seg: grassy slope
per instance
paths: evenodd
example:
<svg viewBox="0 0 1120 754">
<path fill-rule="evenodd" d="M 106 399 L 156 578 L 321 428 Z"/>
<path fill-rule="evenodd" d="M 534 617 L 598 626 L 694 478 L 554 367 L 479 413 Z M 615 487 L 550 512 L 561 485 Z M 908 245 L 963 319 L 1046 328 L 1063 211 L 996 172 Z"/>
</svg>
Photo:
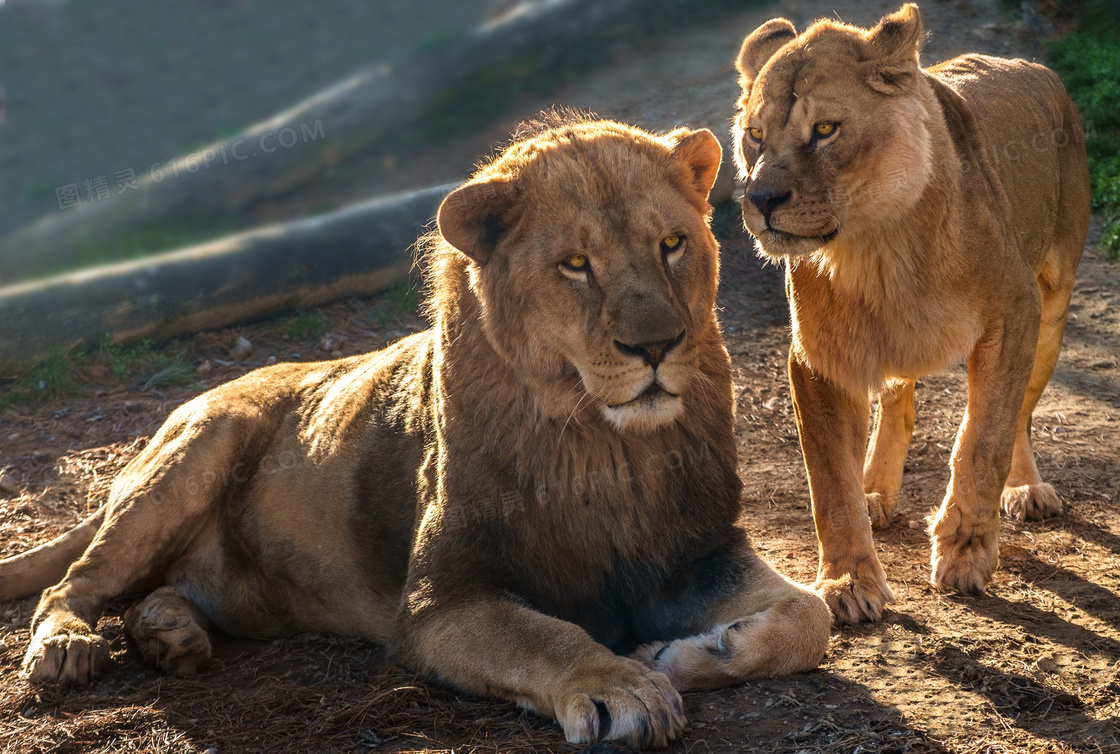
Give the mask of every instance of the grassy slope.
<svg viewBox="0 0 1120 754">
<path fill-rule="evenodd" d="M 1057 42 L 1051 51 L 1050 63 L 1062 77 L 1071 95 L 1077 103 L 1084 118 L 1093 187 L 1094 209 L 1105 213 L 1106 221 L 1100 245 L 1111 257 L 1120 258 L 1120 45 L 1115 36 L 1078 31 Z"/>
</svg>

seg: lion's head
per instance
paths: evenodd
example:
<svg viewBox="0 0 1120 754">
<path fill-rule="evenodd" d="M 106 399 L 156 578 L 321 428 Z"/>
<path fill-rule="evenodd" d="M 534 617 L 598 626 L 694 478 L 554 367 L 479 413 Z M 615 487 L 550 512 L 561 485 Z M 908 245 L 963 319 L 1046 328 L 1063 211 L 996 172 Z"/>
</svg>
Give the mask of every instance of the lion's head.
<svg viewBox="0 0 1120 754">
<path fill-rule="evenodd" d="M 683 396 L 699 373 L 698 348 L 710 347 L 716 328 L 713 309 L 718 275 L 718 247 L 708 227 L 710 208 L 706 199 L 720 165 L 721 147 L 710 131 L 682 129 L 660 138 L 618 123 L 595 121 L 558 125 L 513 145 L 445 199 L 438 216 L 439 233 L 452 248 L 444 248 L 445 263 L 465 277 L 480 309 L 478 316 L 491 346 L 535 393 L 542 413 L 563 419 L 591 407 L 619 429 L 651 429 L 675 420 L 683 411 Z M 436 301 L 466 294 L 445 286 L 435 294 Z"/>
<path fill-rule="evenodd" d="M 744 221 L 766 255 L 776 258 L 794 257 L 814 252 L 840 236 L 860 234 L 917 203 L 930 179 L 931 149 L 929 125 L 936 116 L 920 93 L 924 84 L 917 56 L 923 30 L 916 5 L 908 4 L 869 30 L 827 20 L 819 21 L 799 36 L 790 21 L 775 18 L 755 30 L 744 42 L 737 62 L 743 91 L 734 125 L 736 163 L 747 186 L 743 204 Z"/>
</svg>

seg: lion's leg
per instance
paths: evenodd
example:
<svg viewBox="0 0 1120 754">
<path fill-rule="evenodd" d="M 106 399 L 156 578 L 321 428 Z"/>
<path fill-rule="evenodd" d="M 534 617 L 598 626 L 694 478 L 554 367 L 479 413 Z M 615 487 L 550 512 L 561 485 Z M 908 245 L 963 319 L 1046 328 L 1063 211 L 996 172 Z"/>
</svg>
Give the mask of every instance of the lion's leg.
<svg viewBox="0 0 1120 754">
<path fill-rule="evenodd" d="M 884 606 L 893 596 L 875 551 L 867 505 L 862 486 L 862 462 L 866 445 L 869 408 L 867 395 L 853 395 L 813 373 L 791 353 L 789 368 L 793 401 L 808 478 L 819 551 L 819 566 L 816 587 L 831 609 L 837 621 L 843 623 L 878 620 Z"/>
<path fill-rule="evenodd" d="M 670 641 L 656 641 L 639 647 L 634 656 L 652 669 L 665 673 L 680 691 L 720 688 L 754 678 L 778 676 L 812 669 L 818 666 L 828 646 L 832 617 L 820 595 L 782 576 L 755 554 L 748 551 L 740 587 L 706 611 L 708 629 L 690 636 Z"/>
<path fill-rule="evenodd" d="M 998 547 L 1000 496 L 1009 473 L 1018 417 L 1029 378 L 1038 323 L 1037 302 L 1032 315 L 1029 301 L 1015 308 L 1026 311 L 1019 320 L 1000 323 L 1000 331 L 987 334 L 968 359 L 968 405 L 952 454 L 950 482 L 946 496 L 930 527 L 933 540 L 931 581 L 935 586 L 970 593 L 982 593 L 998 562 Z"/>
<path fill-rule="evenodd" d="M 413 588 L 404 601 L 397 648 L 403 658 L 413 667 L 470 692 L 501 697 L 558 720 L 569 743 L 582 743 L 598 740 L 624 740 L 639 748 L 661 748 L 680 735 L 685 724 L 682 700 L 667 678 L 631 658 L 621 657 L 595 641 L 580 627 L 500 597 L 480 595 L 470 599 L 444 597 L 426 587 Z"/>
<path fill-rule="evenodd" d="M 1060 515 L 1062 504 L 1054 488 L 1042 480 L 1035 461 L 1031 440 L 1031 420 L 1034 409 L 1051 376 L 1059 355 L 1074 281 L 1072 270 L 1061 276 L 1048 265 L 1038 277 L 1042 301 L 1042 315 L 1034 365 L 1024 401 L 1020 411 L 1010 472 L 1003 491 L 1001 501 L 1003 512 L 1017 519 L 1043 519 Z"/>
<path fill-rule="evenodd" d="M 863 486 L 873 527 L 879 529 L 887 527 L 893 517 L 899 497 L 904 466 L 915 423 L 914 398 L 915 384 L 913 380 L 904 380 L 891 383 L 880 392 L 871 440 L 864 465 Z"/>
<path fill-rule="evenodd" d="M 108 600 L 123 593 L 159 585 L 166 570 L 194 540 L 219 497 L 223 481 L 215 469 L 230 469 L 229 439 L 218 429 L 192 431 L 192 425 L 174 426 L 174 415 L 143 452 L 128 466 L 114 484 L 105 520 L 89 548 L 70 568 L 60 583 L 44 592 L 32 621 L 32 638 L 21 670 L 30 683 L 86 683 L 97 677 L 107 664 L 109 655 L 106 641 L 96 633 L 96 624 Z"/>
<path fill-rule="evenodd" d="M 127 610 L 124 616 L 125 627 L 146 660 L 167 672 L 182 674 L 193 674 L 210 659 L 211 646 L 207 633 L 211 621 L 175 586 L 163 586 Z"/>
</svg>

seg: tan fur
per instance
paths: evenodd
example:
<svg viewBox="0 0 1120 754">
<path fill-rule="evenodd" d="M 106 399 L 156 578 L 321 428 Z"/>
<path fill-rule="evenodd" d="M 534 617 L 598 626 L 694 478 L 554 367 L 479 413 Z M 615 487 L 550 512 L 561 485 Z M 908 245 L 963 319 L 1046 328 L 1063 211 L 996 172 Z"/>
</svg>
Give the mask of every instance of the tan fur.
<svg viewBox="0 0 1120 754">
<path fill-rule="evenodd" d="M 774 19 L 747 36 L 738 61 L 743 91 L 735 124 L 737 164 L 747 184 L 743 215 L 764 256 L 785 262 L 792 324 L 790 379 L 818 534 L 820 563 L 817 586 L 840 621 L 877 620 L 892 594 L 875 553 L 869 525 L 888 526 L 898 498 L 905 458 L 914 425 L 913 380 L 965 359 L 969 369 L 968 408 L 954 447 L 950 487 L 932 524 L 932 582 L 938 587 L 980 593 L 996 567 L 999 508 L 1019 519 L 1058 515 L 1062 506 L 1051 486 L 1041 481 L 1030 444 L 1030 417 L 1057 359 L 1076 269 L 1088 231 L 1089 187 L 1083 134 L 1075 107 L 1052 71 L 1024 61 L 969 55 L 923 70 L 917 56 L 923 33 L 917 6 L 910 3 L 869 30 L 821 20 L 799 35 L 786 19 Z M 873 438 L 868 446 L 869 392 L 879 396 Z M 820 123 L 835 125 L 831 133 L 817 134 Z"/>
<path fill-rule="evenodd" d="M 558 123 L 514 145 L 446 199 L 426 255 L 432 327 L 379 352 L 332 362 L 270 366 L 215 389 L 179 408 L 116 481 L 96 536 L 58 585 L 46 591 L 36 613 L 23 673 L 33 682 L 87 682 L 108 660 L 107 644 L 93 631 L 106 600 L 127 591 L 157 589 L 125 615 L 126 627 L 145 658 L 172 672 L 192 672 L 210 656 L 209 625 L 236 636 L 268 638 L 310 631 L 392 642 L 411 667 L 467 690 L 508 699 L 557 719 L 569 740 L 623 739 L 639 746 L 662 746 L 680 735 L 685 721 L 677 688 L 712 687 L 815 667 L 827 647 L 831 617 L 819 596 L 777 574 L 753 552 L 741 527 L 730 366 L 713 313 L 719 261 L 706 198 L 719 166 L 720 147 L 710 132 L 681 130 L 660 138 L 610 122 Z M 0 583 L 8 597 L 40 587 L 58 558 L 42 556 L 39 572 L 21 559 L 13 575 L 0 564 Z M 576 252 L 589 259 L 590 273 L 571 269 L 563 262 Z M 671 234 L 684 239 L 671 253 L 661 242 Z"/>
</svg>

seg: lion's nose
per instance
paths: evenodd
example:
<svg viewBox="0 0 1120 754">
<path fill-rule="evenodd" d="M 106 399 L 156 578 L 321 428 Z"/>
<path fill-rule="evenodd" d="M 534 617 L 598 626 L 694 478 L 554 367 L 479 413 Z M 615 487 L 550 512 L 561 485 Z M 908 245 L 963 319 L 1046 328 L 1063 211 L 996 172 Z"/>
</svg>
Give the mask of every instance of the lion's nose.
<svg viewBox="0 0 1120 754">
<path fill-rule="evenodd" d="M 777 189 L 762 185 L 756 185 L 746 190 L 746 196 L 763 215 L 768 217 L 778 206 L 790 199 L 793 191 Z"/>
<path fill-rule="evenodd" d="M 642 358 L 650 366 L 656 368 L 662 361 L 669 350 L 683 339 L 685 332 L 681 331 L 675 338 L 636 344 L 628 344 L 615 340 L 614 345 L 623 354 Z"/>
</svg>

